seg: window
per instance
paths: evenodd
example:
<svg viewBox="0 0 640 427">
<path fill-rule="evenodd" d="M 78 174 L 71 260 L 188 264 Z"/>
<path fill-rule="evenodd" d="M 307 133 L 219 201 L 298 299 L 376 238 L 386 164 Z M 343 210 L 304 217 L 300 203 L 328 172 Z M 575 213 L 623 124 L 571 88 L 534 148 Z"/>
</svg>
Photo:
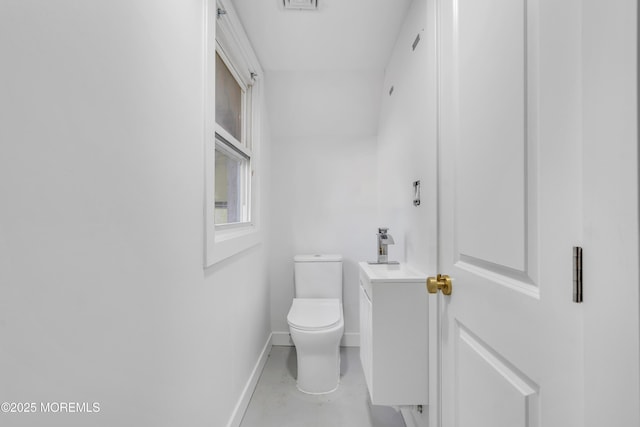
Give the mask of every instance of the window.
<svg viewBox="0 0 640 427">
<path fill-rule="evenodd" d="M 215 210 L 214 221 L 216 225 L 240 223 L 249 222 L 250 218 L 249 211 L 249 172 L 250 158 L 236 152 L 223 140 L 217 139 L 215 153 Z"/>
<path fill-rule="evenodd" d="M 216 109 L 215 111 L 216 123 L 225 129 L 237 141 L 244 141 L 243 128 L 243 123 L 246 121 L 243 112 L 244 100 L 246 91 L 244 88 L 233 75 L 229 68 L 222 59 L 219 53 L 216 51 L 216 67 L 215 71 L 216 89 Z"/>
<path fill-rule="evenodd" d="M 260 105 L 261 87 L 259 77 L 262 71 L 230 0 L 207 0 L 207 24 L 205 83 L 205 250 L 204 262 L 205 268 L 260 243 L 259 184 L 260 177 L 258 173 L 260 144 Z M 226 13 L 217 13 L 222 9 Z"/>
<path fill-rule="evenodd" d="M 250 104 L 247 100 L 252 89 L 234 74 L 218 52 L 216 52 L 215 85 L 216 98 L 215 103 L 216 138 L 215 147 L 215 208 L 214 221 L 216 226 L 251 223 L 251 157 L 250 142 L 246 128 L 251 123 Z"/>
</svg>

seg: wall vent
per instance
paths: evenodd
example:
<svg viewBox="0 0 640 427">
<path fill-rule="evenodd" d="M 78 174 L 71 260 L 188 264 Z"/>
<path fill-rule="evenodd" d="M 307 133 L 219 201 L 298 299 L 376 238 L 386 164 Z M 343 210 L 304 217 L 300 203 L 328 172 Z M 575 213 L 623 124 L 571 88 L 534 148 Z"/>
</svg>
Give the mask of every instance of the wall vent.
<svg viewBox="0 0 640 427">
<path fill-rule="evenodd" d="M 283 0 L 284 8 L 291 10 L 317 10 L 318 6 L 318 0 Z"/>
</svg>

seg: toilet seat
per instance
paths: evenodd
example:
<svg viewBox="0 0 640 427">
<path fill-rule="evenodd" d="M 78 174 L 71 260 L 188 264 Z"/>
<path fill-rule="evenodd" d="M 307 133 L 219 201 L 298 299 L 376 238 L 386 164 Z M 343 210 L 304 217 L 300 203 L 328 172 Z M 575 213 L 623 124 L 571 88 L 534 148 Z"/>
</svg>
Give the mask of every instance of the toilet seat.
<svg viewBox="0 0 640 427">
<path fill-rule="evenodd" d="M 287 320 L 290 326 L 297 329 L 307 331 L 315 331 L 328 329 L 338 324 L 342 318 L 342 308 L 339 299 L 299 298 L 294 298 L 293 302 L 287 317 Z"/>
</svg>

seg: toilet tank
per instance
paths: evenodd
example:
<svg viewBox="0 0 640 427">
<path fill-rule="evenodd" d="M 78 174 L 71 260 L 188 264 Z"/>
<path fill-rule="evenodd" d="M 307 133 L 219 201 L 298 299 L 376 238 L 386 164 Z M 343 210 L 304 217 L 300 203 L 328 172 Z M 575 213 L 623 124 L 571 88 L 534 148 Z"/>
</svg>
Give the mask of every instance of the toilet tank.
<svg viewBox="0 0 640 427">
<path fill-rule="evenodd" d="M 342 299 L 342 255 L 315 255 L 296 255 L 294 258 L 294 272 L 295 298 L 335 298 Z"/>
</svg>

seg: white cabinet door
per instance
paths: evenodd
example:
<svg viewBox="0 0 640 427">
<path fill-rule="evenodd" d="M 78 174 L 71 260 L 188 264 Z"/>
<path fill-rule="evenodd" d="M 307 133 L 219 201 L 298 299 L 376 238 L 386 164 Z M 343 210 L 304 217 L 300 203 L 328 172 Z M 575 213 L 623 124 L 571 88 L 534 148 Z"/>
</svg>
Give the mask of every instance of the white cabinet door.
<svg viewBox="0 0 640 427">
<path fill-rule="evenodd" d="M 372 405 L 428 405 L 428 314 L 428 299 L 424 285 L 424 277 L 407 281 L 370 281 L 361 276 L 360 297 L 360 357 Z"/>
<path fill-rule="evenodd" d="M 440 0 L 440 65 L 439 217 L 439 273 L 453 277 L 453 295 L 439 296 L 442 320 L 442 427 L 583 427 L 583 333 L 581 305 L 572 302 L 572 246 L 580 244 L 580 160 L 580 0 Z"/>
</svg>

